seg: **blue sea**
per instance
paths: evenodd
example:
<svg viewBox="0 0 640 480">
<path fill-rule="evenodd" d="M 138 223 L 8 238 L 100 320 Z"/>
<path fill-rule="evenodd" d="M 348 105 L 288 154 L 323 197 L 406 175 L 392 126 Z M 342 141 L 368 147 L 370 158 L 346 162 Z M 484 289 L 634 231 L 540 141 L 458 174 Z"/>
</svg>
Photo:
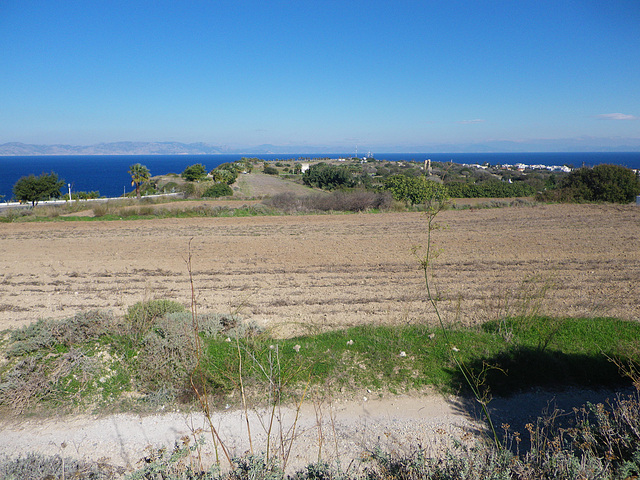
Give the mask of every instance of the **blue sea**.
<svg viewBox="0 0 640 480">
<path fill-rule="evenodd" d="M 245 156 L 250 157 L 255 156 L 250 154 L 241 155 L 237 154 L 229 155 L 142 155 L 92 156 L 75 155 L 67 156 L 0 156 L 0 201 L 9 201 L 12 196 L 12 187 L 19 178 L 29 175 L 54 172 L 67 184 L 71 184 L 72 191 L 99 191 L 101 196 L 116 197 L 132 190 L 130 177 L 128 173 L 131 164 L 140 163 L 148 167 L 152 176 L 170 173 L 181 173 L 187 166 L 197 163 L 204 164 L 208 171 L 223 163 L 236 161 Z M 427 159 L 434 161 L 473 164 L 527 164 L 587 166 L 602 164 L 616 164 L 640 170 L 640 152 L 624 152 L 620 153 L 606 152 L 589 152 L 587 153 L 449 153 L 374 154 L 376 159 L 394 161 L 408 161 L 413 160 L 421 162 Z M 309 155 L 273 154 L 265 155 L 256 155 L 263 160 L 280 160 L 348 157 L 352 154 L 323 154 Z"/>
</svg>

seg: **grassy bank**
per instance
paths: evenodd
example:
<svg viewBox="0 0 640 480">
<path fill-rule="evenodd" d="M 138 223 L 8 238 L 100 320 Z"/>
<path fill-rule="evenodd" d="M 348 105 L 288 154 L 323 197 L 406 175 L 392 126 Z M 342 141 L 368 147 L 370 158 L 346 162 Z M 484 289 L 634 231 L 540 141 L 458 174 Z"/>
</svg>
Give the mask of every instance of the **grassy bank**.
<svg viewBox="0 0 640 480">
<path fill-rule="evenodd" d="M 346 396 L 366 390 L 382 395 L 434 388 L 443 392 L 466 394 L 466 385 L 451 357 L 452 348 L 491 394 L 507 395 L 537 387 L 563 388 L 569 386 L 592 387 L 621 385 L 625 381 L 612 359 L 622 364 L 640 361 L 640 324 L 609 318 L 573 318 L 563 319 L 544 317 L 509 318 L 473 328 L 450 328 L 448 344 L 439 329 L 417 325 L 399 326 L 364 326 L 286 339 L 278 339 L 233 315 L 200 314 L 195 327 L 191 314 L 181 305 L 171 301 L 157 300 L 135 305 L 122 319 L 100 311 L 83 312 L 62 321 L 43 320 L 3 335 L 2 350 L 6 358 L 0 370 L 0 401 L 4 410 L 27 411 L 55 409 L 71 411 L 122 408 L 139 408 L 193 401 L 191 380 L 194 371 L 217 403 L 236 402 L 241 378 L 247 395 L 257 402 L 269 402 L 264 386 L 279 385 L 277 394 L 292 400 L 307 386 L 314 391 Z"/>
<path fill-rule="evenodd" d="M 464 394 L 466 385 L 452 359 L 452 349 L 474 374 L 487 393 L 511 394 L 532 388 L 611 387 L 640 382 L 633 369 L 640 361 L 640 324 L 609 318 L 555 318 L 536 316 L 506 318 L 472 328 L 449 327 L 447 342 L 440 329 L 420 325 L 392 326 L 362 326 L 280 340 L 234 314 L 200 313 L 196 318 L 180 304 L 166 299 L 134 304 L 123 318 L 99 311 L 82 312 L 65 320 L 41 320 L 19 330 L 3 332 L 0 347 L 4 358 L 0 371 L 0 400 L 4 415 L 71 412 L 154 411 L 161 407 L 196 407 L 195 389 L 206 387 L 211 405 L 269 405 L 319 398 L 359 395 L 385 395 L 429 389 Z M 319 460 L 287 478 L 275 460 L 251 455 L 233 459 L 235 470 L 221 473 L 215 466 L 208 471 L 198 461 L 198 445 L 176 444 L 174 450 L 152 452 L 128 478 L 292 479 L 376 479 L 557 478 L 630 478 L 640 470 L 640 401 L 637 396 L 617 398 L 611 405 L 588 405 L 576 411 L 570 427 L 557 424 L 553 415 L 526 426 L 526 432 L 515 432 L 504 426 L 503 447 L 484 441 L 473 446 L 458 444 L 441 458 L 428 458 L 418 445 L 408 453 L 393 453 L 380 450 L 369 451 L 355 465 L 330 465 Z M 125 470 L 104 464 L 27 454 L 19 459 L 0 458 L 0 476 L 6 478 L 123 478 Z"/>
</svg>

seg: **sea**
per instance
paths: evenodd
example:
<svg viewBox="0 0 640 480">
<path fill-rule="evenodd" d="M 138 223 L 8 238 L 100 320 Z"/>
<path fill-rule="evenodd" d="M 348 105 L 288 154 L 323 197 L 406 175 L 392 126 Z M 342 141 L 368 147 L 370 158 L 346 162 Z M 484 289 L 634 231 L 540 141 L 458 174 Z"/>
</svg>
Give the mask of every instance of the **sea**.
<svg viewBox="0 0 640 480">
<path fill-rule="evenodd" d="M 319 154 L 314 155 L 268 154 L 164 155 L 116 155 L 0 156 L 0 203 L 12 200 L 12 187 L 19 178 L 32 174 L 37 175 L 54 172 L 65 182 L 65 193 L 70 184 L 72 192 L 83 191 L 98 191 L 103 197 L 117 197 L 132 190 L 129 168 L 132 164 L 141 163 L 149 169 L 152 176 L 173 173 L 179 174 L 189 165 L 200 163 L 209 171 L 223 163 L 236 161 L 243 157 L 256 157 L 268 161 L 305 160 L 325 158 L 333 159 L 351 157 L 352 154 Z M 481 164 L 502 165 L 506 164 L 545 165 L 594 166 L 600 164 L 614 164 L 640 170 L 640 152 L 585 152 L 583 153 L 408 153 L 374 154 L 375 159 L 393 161 L 414 161 L 423 162 L 427 159 L 437 162 L 452 162 L 462 164 Z"/>
</svg>

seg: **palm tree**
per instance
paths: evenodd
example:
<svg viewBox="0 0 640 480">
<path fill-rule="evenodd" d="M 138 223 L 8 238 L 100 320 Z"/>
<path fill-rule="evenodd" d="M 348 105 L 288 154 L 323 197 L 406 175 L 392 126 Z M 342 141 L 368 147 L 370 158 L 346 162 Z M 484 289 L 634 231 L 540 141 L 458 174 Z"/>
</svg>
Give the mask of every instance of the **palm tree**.
<svg viewBox="0 0 640 480">
<path fill-rule="evenodd" d="M 137 164 L 131 165 L 128 172 L 132 176 L 132 181 L 131 185 L 134 186 L 135 184 L 137 198 L 140 199 L 141 198 L 140 189 L 141 184 L 150 181 L 150 173 L 149 169 L 145 166 L 138 163 Z"/>
</svg>

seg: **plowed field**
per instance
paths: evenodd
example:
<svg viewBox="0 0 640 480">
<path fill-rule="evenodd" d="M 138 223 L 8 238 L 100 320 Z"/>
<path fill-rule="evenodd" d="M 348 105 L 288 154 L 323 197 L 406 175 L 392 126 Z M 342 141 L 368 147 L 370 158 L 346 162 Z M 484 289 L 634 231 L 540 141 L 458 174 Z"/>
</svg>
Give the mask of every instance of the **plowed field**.
<svg viewBox="0 0 640 480">
<path fill-rule="evenodd" d="M 192 296 L 186 259 L 190 255 L 199 311 L 237 312 L 285 335 L 365 323 L 435 322 L 435 316 L 426 301 L 423 274 L 411 248 L 426 243 L 426 222 L 423 213 L 370 214 L 174 219 L 98 222 L 0 223 L 0 328 L 14 328 L 44 317 L 65 318 L 85 309 L 107 309 L 119 314 L 138 301 L 155 298 L 173 299 L 188 305 Z M 440 252 L 434 271 L 440 305 L 448 322 L 477 323 L 508 313 L 537 310 L 560 316 L 611 316 L 640 320 L 640 208 L 635 206 L 585 205 L 545 205 L 532 207 L 446 211 L 437 218 L 443 228 L 434 232 L 434 242 Z"/>
</svg>

